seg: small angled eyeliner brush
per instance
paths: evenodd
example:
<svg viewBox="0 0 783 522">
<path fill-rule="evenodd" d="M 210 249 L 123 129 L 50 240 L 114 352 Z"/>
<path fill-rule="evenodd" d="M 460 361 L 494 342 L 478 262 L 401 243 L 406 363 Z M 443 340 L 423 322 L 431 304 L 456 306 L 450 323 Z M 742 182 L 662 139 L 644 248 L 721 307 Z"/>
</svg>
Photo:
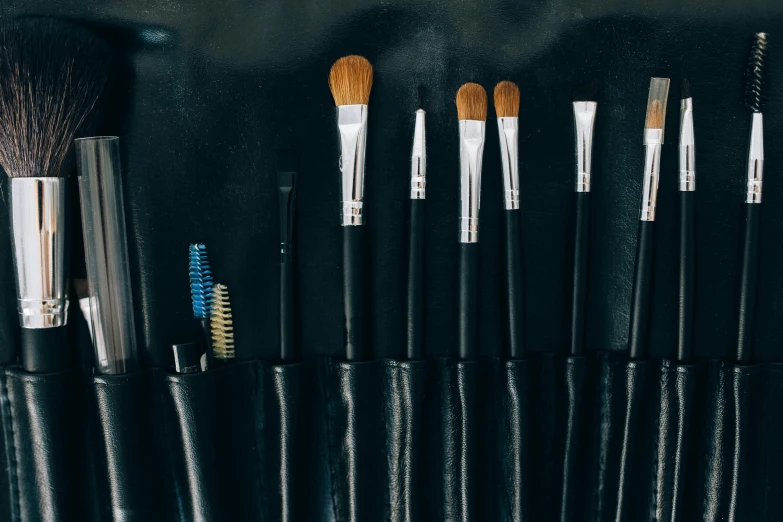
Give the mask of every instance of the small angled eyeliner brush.
<svg viewBox="0 0 783 522">
<path fill-rule="evenodd" d="M 677 357 L 679 362 L 687 362 L 691 359 L 693 350 L 693 329 L 695 296 L 695 263 L 696 259 L 695 236 L 695 191 L 696 187 L 695 168 L 695 146 L 693 122 L 693 102 L 690 85 L 687 79 L 683 79 L 681 87 L 679 153 L 680 228 L 679 263 L 679 305 L 678 350 Z"/>
<path fill-rule="evenodd" d="M 409 244 L 408 289 L 407 315 L 408 323 L 407 358 L 411 360 L 417 360 L 423 358 L 425 294 L 424 288 L 425 274 L 425 245 L 424 232 L 425 216 L 426 162 L 425 112 L 422 107 L 422 89 L 420 85 L 418 92 L 419 108 L 415 114 L 415 122 L 411 164 L 410 217 Z"/>
</svg>

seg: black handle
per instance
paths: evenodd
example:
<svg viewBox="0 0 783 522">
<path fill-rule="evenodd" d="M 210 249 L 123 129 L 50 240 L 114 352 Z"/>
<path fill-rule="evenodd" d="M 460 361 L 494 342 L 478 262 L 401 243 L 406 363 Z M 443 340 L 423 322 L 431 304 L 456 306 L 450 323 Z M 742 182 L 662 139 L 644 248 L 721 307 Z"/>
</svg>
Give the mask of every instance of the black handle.
<svg viewBox="0 0 783 522">
<path fill-rule="evenodd" d="M 629 341 L 629 357 L 633 360 L 643 359 L 645 355 L 649 323 L 650 292 L 652 276 L 653 261 L 654 221 L 640 221 L 639 226 L 635 270 L 632 294 Z"/>
<path fill-rule="evenodd" d="M 293 268 L 290 254 L 282 254 L 280 264 L 280 322 L 279 326 L 280 330 L 280 357 L 283 362 L 291 362 L 295 360 L 297 356 L 294 336 L 293 285 Z"/>
<path fill-rule="evenodd" d="M 459 274 L 459 310 L 458 314 L 459 330 L 459 350 L 458 355 L 461 360 L 471 360 L 476 358 L 479 352 L 478 341 L 478 334 L 479 312 L 478 306 L 479 290 L 478 264 L 479 258 L 479 245 L 475 243 L 460 243 Z"/>
<path fill-rule="evenodd" d="M 680 228 L 679 293 L 678 357 L 679 362 L 686 362 L 691 359 L 693 346 L 693 335 L 695 279 L 695 264 L 696 260 L 695 237 L 695 191 L 681 191 L 680 196 Z"/>
<path fill-rule="evenodd" d="M 410 236 L 408 273 L 407 332 L 407 358 L 413 360 L 421 359 L 424 355 L 423 345 L 424 333 L 424 304 L 425 300 L 424 283 L 424 238 L 425 200 L 413 199 L 410 202 Z"/>
<path fill-rule="evenodd" d="M 68 342 L 66 325 L 60 327 L 33 329 L 21 328 L 21 360 L 24 370 L 31 373 L 52 373 L 65 371 L 71 369 L 76 363 L 76 357 Z"/>
<path fill-rule="evenodd" d="M 584 351 L 585 323 L 585 316 L 589 247 L 590 194 L 586 192 L 575 192 L 576 203 L 574 242 L 572 312 L 571 317 L 571 342 L 570 355 L 575 356 L 581 355 Z"/>
<path fill-rule="evenodd" d="M 343 276 L 345 327 L 345 354 L 347 359 L 351 361 L 358 361 L 366 359 L 369 355 L 365 342 L 365 296 L 364 263 L 364 226 L 343 226 Z"/>
<path fill-rule="evenodd" d="M 754 326 L 758 273 L 758 246 L 761 205 L 757 203 L 747 203 L 746 208 L 746 216 L 742 257 L 742 267 L 740 289 L 739 316 L 737 348 L 737 363 L 751 363 L 754 337 Z"/>
<path fill-rule="evenodd" d="M 506 270 L 507 284 L 506 289 L 509 341 L 509 356 L 513 359 L 520 359 L 525 357 L 526 350 L 525 339 L 524 269 L 523 268 L 520 215 L 520 210 L 506 210 Z"/>
</svg>

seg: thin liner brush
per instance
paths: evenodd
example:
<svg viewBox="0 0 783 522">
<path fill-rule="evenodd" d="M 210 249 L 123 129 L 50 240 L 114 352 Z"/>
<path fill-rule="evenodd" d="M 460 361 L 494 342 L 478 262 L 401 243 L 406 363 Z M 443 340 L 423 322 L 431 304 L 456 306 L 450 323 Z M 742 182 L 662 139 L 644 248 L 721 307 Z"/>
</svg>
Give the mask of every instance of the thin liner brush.
<svg viewBox="0 0 783 522">
<path fill-rule="evenodd" d="M 191 298 L 194 318 L 199 321 L 202 332 L 202 340 L 203 350 L 200 359 L 202 370 L 206 370 L 212 361 L 211 339 L 212 335 L 210 321 L 214 284 L 206 246 L 201 243 L 189 245 L 189 271 Z"/>
<path fill-rule="evenodd" d="M 277 160 L 278 186 L 280 221 L 280 320 L 279 326 L 280 344 L 280 359 L 285 362 L 292 362 L 297 358 L 296 345 L 294 334 L 294 305 L 292 251 L 292 245 L 296 188 L 298 166 L 296 151 L 292 149 L 280 149 L 276 150 Z"/>
<path fill-rule="evenodd" d="M 754 338 L 754 325 L 758 278 L 759 225 L 761 212 L 761 203 L 764 159 L 763 116 L 761 110 L 763 101 L 762 90 L 764 82 L 764 69 L 768 42 L 766 33 L 756 33 L 746 72 L 745 106 L 751 113 L 751 130 L 749 144 L 747 169 L 746 214 L 742 255 L 742 267 L 740 287 L 738 333 L 736 359 L 739 363 L 751 363 Z"/>
<path fill-rule="evenodd" d="M 459 123 L 460 151 L 460 202 L 459 235 L 460 250 L 459 259 L 459 289 L 458 312 L 459 338 L 458 356 L 462 360 L 476 359 L 479 352 L 479 310 L 478 306 L 479 292 L 479 253 L 478 242 L 481 175 L 487 110 L 487 95 L 483 87 L 474 83 L 466 83 L 457 91 L 456 100 Z"/>
<path fill-rule="evenodd" d="M 635 269 L 632 294 L 629 341 L 629 359 L 636 360 L 645 357 L 649 324 L 650 292 L 653 268 L 654 227 L 660 164 L 660 155 L 663 142 L 667 99 L 670 80 L 663 78 L 651 78 L 644 135 L 645 153 L 645 162 L 642 189 L 642 200 L 639 225 Z"/>
<path fill-rule="evenodd" d="M 364 360 L 370 356 L 365 334 L 366 322 L 365 312 L 366 308 L 364 255 L 363 198 L 368 104 L 373 78 L 372 65 L 364 57 L 352 55 L 341 58 L 334 63 L 329 73 L 329 84 L 337 109 L 337 123 L 340 136 L 341 154 L 340 164 L 341 172 L 341 224 L 343 232 L 343 275 L 345 334 L 345 356 L 350 361 Z"/>
<path fill-rule="evenodd" d="M 426 114 L 422 107 L 422 89 L 419 85 L 418 93 L 419 107 L 415 114 L 415 122 L 411 164 L 410 217 L 409 243 L 407 319 L 408 318 L 407 358 L 415 361 L 424 357 L 424 320 L 425 298 L 424 286 L 425 276 L 425 242 L 424 237 L 426 182 L 426 149 L 425 120 Z"/>
<path fill-rule="evenodd" d="M 693 350 L 693 329 L 695 298 L 695 265 L 696 261 L 695 212 L 695 191 L 696 187 L 695 168 L 695 146 L 693 122 L 693 102 L 690 85 L 687 79 L 683 79 L 681 85 L 679 155 L 680 228 L 678 341 L 677 359 L 681 362 L 687 362 L 691 359 Z"/>
<path fill-rule="evenodd" d="M 574 94 L 572 105 L 575 125 L 576 159 L 574 256 L 570 355 L 577 356 L 584 354 L 588 270 L 589 256 L 589 231 L 590 213 L 591 167 L 594 127 L 597 110 L 597 89 L 595 83 L 590 83 Z"/>
<path fill-rule="evenodd" d="M 93 33 L 75 24 L 44 18 L 16 20 L 0 27 L 0 165 L 9 177 L 9 212 L 19 320 L 22 331 L 21 363 L 26 372 L 45 373 L 65 370 L 76 364 L 76 352 L 67 344 L 66 327 L 69 303 L 66 290 L 67 228 L 67 177 L 72 169 L 71 152 L 73 140 L 93 115 L 108 82 L 112 62 L 110 49 Z"/>
<path fill-rule="evenodd" d="M 499 134 L 504 190 L 505 227 L 506 279 L 506 302 L 508 337 L 508 352 L 510 359 L 523 359 L 526 353 L 525 338 L 525 313 L 520 211 L 518 152 L 518 118 L 520 103 L 520 93 L 517 85 L 509 81 L 504 81 L 497 84 L 494 90 L 494 102 Z"/>
</svg>

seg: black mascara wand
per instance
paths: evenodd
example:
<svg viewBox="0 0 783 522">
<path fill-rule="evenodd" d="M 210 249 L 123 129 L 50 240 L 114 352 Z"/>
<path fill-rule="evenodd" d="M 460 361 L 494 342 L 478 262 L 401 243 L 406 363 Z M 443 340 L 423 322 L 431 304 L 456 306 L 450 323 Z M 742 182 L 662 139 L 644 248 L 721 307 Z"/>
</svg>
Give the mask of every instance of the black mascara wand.
<svg viewBox="0 0 783 522">
<path fill-rule="evenodd" d="M 768 42 L 766 33 L 757 33 L 750 54 L 746 72 L 745 105 L 752 115 L 747 168 L 746 212 L 740 288 L 738 332 L 736 360 L 741 363 L 751 362 L 754 337 L 754 327 L 758 274 L 759 225 L 760 217 L 764 160 L 763 119 L 761 108 L 763 100 L 762 91 L 764 80 L 763 74 Z"/>
</svg>

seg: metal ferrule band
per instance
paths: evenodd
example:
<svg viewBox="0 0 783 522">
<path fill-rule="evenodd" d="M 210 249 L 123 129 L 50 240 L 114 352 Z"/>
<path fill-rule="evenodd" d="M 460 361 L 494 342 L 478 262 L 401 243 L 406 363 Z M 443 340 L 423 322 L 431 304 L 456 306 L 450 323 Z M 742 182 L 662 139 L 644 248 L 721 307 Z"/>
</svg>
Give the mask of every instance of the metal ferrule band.
<svg viewBox="0 0 783 522">
<path fill-rule="evenodd" d="M 573 102 L 573 107 L 575 127 L 576 149 L 576 160 L 577 166 L 575 192 L 590 192 L 592 150 L 593 142 L 594 126 L 597 109 L 597 103 L 593 101 L 581 101 L 577 102 Z"/>
<path fill-rule="evenodd" d="M 504 207 L 506 210 L 519 209 L 520 205 L 519 180 L 518 153 L 518 117 L 499 117 L 497 119 L 500 143 L 501 159 L 503 175 L 504 195 Z"/>
<path fill-rule="evenodd" d="M 425 125 L 425 110 L 419 109 L 416 114 L 414 134 L 411 163 L 411 186 L 410 199 L 425 199 L 426 195 L 426 148 Z"/>
<path fill-rule="evenodd" d="M 17 287 L 17 306 L 20 324 L 24 328 L 36 329 L 58 327 L 67 324 L 68 301 L 66 288 L 65 257 L 67 179 L 55 177 L 40 177 L 36 178 L 10 178 L 10 211 L 11 231 Z"/>
<path fill-rule="evenodd" d="M 367 116 L 368 106 L 364 104 L 337 106 L 337 115 L 341 149 L 340 163 L 341 177 L 341 226 L 357 226 L 363 224 L 363 198 L 367 128 Z"/>
<path fill-rule="evenodd" d="M 655 216 L 659 178 L 661 146 L 662 146 L 663 129 L 649 129 L 645 131 L 645 162 L 642 192 L 642 200 L 640 218 L 643 221 L 655 221 Z"/>
<path fill-rule="evenodd" d="M 762 190 L 764 159 L 763 118 L 762 113 L 753 113 L 752 118 L 748 157 L 746 203 L 761 203 L 762 199 Z"/>
<path fill-rule="evenodd" d="M 696 187 L 695 162 L 695 144 L 693 122 L 693 102 L 692 98 L 681 99 L 679 147 L 679 191 L 695 191 Z"/>
<path fill-rule="evenodd" d="M 459 120 L 460 148 L 460 196 L 459 239 L 461 243 L 478 243 L 481 177 L 483 153 L 485 138 L 485 122 L 476 120 Z"/>
</svg>

